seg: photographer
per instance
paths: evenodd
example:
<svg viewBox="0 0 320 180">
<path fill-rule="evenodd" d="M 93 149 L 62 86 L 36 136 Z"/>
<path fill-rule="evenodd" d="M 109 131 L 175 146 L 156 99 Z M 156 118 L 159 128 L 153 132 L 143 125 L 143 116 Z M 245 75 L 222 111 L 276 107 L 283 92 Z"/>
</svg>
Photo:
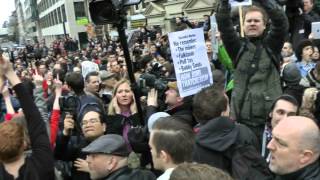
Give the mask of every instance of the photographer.
<svg viewBox="0 0 320 180">
<path fill-rule="evenodd" d="M 262 8 L 255 6 L 251 6 L 246 9 L 244 13 L 244 33 L 245 37 L 242 39 L 238 36 L 233 26 L 231 15 L 231 8 L 228 0 L 221 0 L 217 15 L 217 21 L 221 37 L 228 53 L 233 61 L 235 66 L 234 77 L 234 87 L 231 100 L 231 117 L 235 120 L 246 125 L 257 135 L 260 140 L 264 129 L 265 118 L 272 103 L 282 92 L 278 68 L 280 67 L 280 55 L 284 40 L 288 32 L 288 19 L 280 6 L 273 0 L 256 0 L 261 4 Z M 271 17 L 270 32 L 266 32 L 266 26 L 269 21 L 267 16 Z"/>
<path fill-rule="evenodd" d="M 178 116 L 181 121 L 182 119 L 182 122 L 187 124 L 191 127 L 195 126 L 196 124 L 192 114 L 192 102 L 191 97 L 184 97 L 184 98 L 180 96 L 176 81 L 174 82 L 169 82 L 167 86 L 168 86 L 168 88 L 165 92 L 165 99 L 166 109 L 163 111 L 171 115 Z M 158 93 L 159 92 L 154 89 L 150 89 L 152 90 L 148 93 L 147 105 L 146 110 L 146 119 L 147 119 L 153 114 L 157 112 L 158 112 Z"/>
<path fill-rule="evenodd" d="M 100 109 L 94 106 L 87 106 L 84 110 L 83 115 L 79 119 L 81 123 L 79 125 L 72 115 L 67 114 L 64 120 L 64 125 L 63 130 L 58 136 L 56 142 L 55 155 L 56 159 L 66 161 L 71 161 L 72 163 L 71 175 L 72 179 L 77 180 L 90 180 L 89 173 L 88 165 L 86 161 L 86 155 L 81 152 L 81 149 L 86 146 L 91 142 L 103 135 L 106 131 L 105 115 L 101 111 Z M 72 135 L 72 132 L 76 130 L 77 132 L 78 130 L 81 135 L 77 137 Z"/>
<path fill-rule="evenodd" d="M 17 179 L 24 179 L 41 180 L 43 179 L 54 180 L 54 161 L 51 149 L 50 148 L 49 140 L 44 123 L 41 118 L 40 112 L 38 110 L 31 97 L 31 96 L 26 95 L 28 92 L 15 73 L 8 59 L 4 59 L 0 57 L 0 83 L 1 89 L 6 78 L 9 81 L 16 93 L 21 104 L 27 123 L 27 127 L 29 134 L 32 153 L 27 156 L 23 153 L 26 145 L 24 131 L 22 126 L 14 122 L 5 122 L 0 124 L 0 175 L 0 179 L 10 180 Z"/>
</svg>

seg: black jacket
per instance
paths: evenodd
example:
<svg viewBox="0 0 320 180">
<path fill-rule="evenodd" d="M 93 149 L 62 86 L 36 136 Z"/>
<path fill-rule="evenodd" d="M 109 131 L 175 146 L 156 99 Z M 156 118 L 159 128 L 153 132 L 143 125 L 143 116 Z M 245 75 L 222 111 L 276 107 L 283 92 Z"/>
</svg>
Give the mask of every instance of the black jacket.
<svg viewBox="0 0 320 180">
<path fill-rule="evenodd" d="M 17 95 L 22 107 L 25 117 L 27 121 L 27 127 L 29 134 L 31 145 L 32 152 L 30 156 L 26 157 L 24 165 L 19 169 L 19 175 L 17 180 L 54 180 L 54 160 L 52 151 L 50 147 L 49 138 L 45 126 L 44 122 L 41 118 L 40 113 L 33 101 L 31 97 L 24 94 L 28 94 L 26 88 L 20 83 L 13 87 Z M 9 174 L 5 171 L 4 166 L 0 163 L 0 179 L 7 180 L 13 180 L 14 178 Z"/>
<path fill-rule="evenodd" d="M 196 142 L 194 147 L 193 156 L 193 161 L 200 163 L 204 163 L 223 170 L 228 172 L 231 164 L 224 154 L 227 152 L 232 145 L 239 141 L 246 142 L 258 147 L 258 143 L 256 138 L 251 131 L 247 127 L 243 125 L 235 124 L 233 121 L 226 117 L 219 117 L 209 121 L 204 125 L 200 126 L 200 130 L 196 136 Z"/>
<path fill-rule="evenodd" d="M 274 179 L 277 180 L 319 180 L 320 178 L 320 167 L 319 161 L 314 162 L 314 163 L 307 166 L 295 172 L 289 174 L 278 176 Z"/>
<path fill-rule="evenodd" d="M 126 117 L 120 114 L 112 115 L 107 116 L 106 120 L 107 122 L 107 131 L 105 131 L 109 134 L 117 134 L 122 136 L 124 126 L 126 122 L 130 124 L 133 127 L 140 126 L 141 124 L 139 114 L 136 113 L 128 117 Z"/>
<path fill-rule="evenodd" d="M 131 169 L 129 167 L 125 166 L 126 167 L 121 168 L 107 176 L 107 177 L 102 179 L 107 180 L 156 180 L 156 179 L 155 175 L 148 171 L 147 170 Z"/>
<path fill-rule="evenodd" d="M 73 166 L 73 163 L 77 158 L 86 159 L 86 155 L 85 154 L 81 152 L 81 149 L 87 146 L 90 142 L 86 141 L 81 135 L 77 136 L 64 136 L 62 132 L 60 132 L 57 137 L 55 150 L 54 153 L 55 157 L 57 160 L 61 160 L 67 162 L 72 162 L 71 172 L 72 178 L 70 179 L 79 180 L 90 180 L 90 176 L 89 173 L 78 171 L 76 167 Z"/>
</svg>

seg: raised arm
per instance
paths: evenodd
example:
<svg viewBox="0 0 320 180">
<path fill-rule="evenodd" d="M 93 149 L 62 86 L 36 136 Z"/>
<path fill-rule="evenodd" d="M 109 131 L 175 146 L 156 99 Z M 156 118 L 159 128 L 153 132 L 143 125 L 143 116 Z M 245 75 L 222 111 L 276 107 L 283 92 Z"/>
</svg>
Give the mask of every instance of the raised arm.
<svg viewBox="0 0 320 180">
<path fill-rule="evenodd" d="M 30 138 L 31 146 L 32 150 L 32 154 L 29 162 L 34 164 L 38 171 L 39 175 L 39 179 L 53 179 L 54 171 L 53 166 L 54 168 L 54 163 L 53 154 L 50 148 L 49 139 L 45 127 L 44 122 L 42 121 L 40 113 L 37 108 L 31 97 L 27 95 L 28 93 L 26 89 L 23 85 L 18 77 L 15 73 L 9 60 L 10 59 L 0 59 L 0 67 L 1 65 L 0 72 L 1 72 L 0 77 L 5 76 L 11 84 L 16 93 L 19 100 L 25 116 L 27 121 L 27 126 Z"/>
<path fill-rule="evenodd" d="M 231 17 L 231 8 L 228 0 L 220 0 L 220 4 L 216 16 L 219 32 L 220 30 L 222 40 L 225 47 L 228 53 L 233 61 L 235 60 L 241 46 L 241 42 L 239 36 L 238 36 L 233 24 Z"/>
<path fill-rule="evenodd" d="M 270 18 L 271 19 L 271 23 L 270 30 L 267 36 L 266 41 L 271 49 L 272 49 L 274 53 L 280 53 L 283 46 L 283 44 L 287 35 L 288 35 L 289 25 L 288 19 L 285 13 L 279 4 L 273 0 L 257 0 L 265 10 Z"/>
</svg>

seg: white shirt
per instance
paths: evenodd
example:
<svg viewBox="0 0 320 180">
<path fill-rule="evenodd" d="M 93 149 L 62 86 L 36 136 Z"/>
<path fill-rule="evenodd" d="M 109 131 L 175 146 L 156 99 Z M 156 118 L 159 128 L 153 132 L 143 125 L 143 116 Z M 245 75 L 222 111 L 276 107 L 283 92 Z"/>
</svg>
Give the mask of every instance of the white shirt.
<svg viewBox="0 0 320 180">
<path fill-rule="evenodd" d="M 170 168 L 166 170 L 162 175 L 157 178 L 157 180 L 169 180 L 172 172 L 174 169 L 175 168 Z"/>
</svg>

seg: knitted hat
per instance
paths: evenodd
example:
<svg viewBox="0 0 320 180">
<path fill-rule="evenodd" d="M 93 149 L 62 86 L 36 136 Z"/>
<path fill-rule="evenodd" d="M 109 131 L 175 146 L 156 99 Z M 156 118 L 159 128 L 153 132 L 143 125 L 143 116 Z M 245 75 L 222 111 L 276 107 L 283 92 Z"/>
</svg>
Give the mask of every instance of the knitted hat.
<svg viewBox="0 0 320 180">
<path fill-rule="evenodd" d="M 285 65 L 284 66 L 282 72 L 282 80 L 288 85 L 298 85 L 301 79 L 301 75 L 300 72 L 295 63 L 289 63 Z"/>
<path fill-rule="evenodd" d="M 303 48 L 307 46 L 313 46 L 313 45 L 312 41 L 311 41 L 307 39 L 303 40 L 298 44 L 298 45 L 295 51 L 296 56 L 299 62 L 300 61 L 302 60 L 302 56 Z"/>
</svg>

